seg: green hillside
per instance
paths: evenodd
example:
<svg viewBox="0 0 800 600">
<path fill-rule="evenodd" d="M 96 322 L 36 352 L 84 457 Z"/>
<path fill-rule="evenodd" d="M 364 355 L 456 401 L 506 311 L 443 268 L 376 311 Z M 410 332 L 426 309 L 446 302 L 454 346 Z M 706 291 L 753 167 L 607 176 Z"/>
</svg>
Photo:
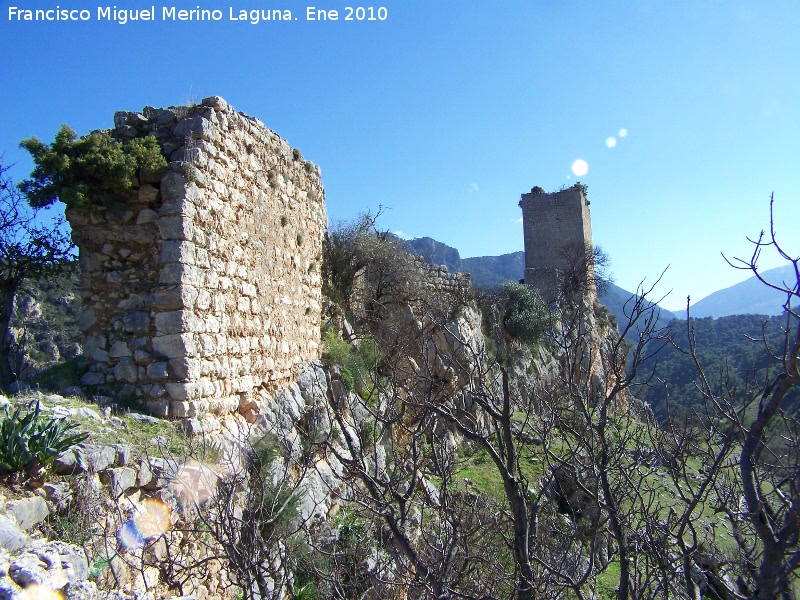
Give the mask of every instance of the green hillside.
<svg viewBox="0 0 800 600">
<path fill-rule="evenodd" d="M 762 327 L 770 346 L 779 356 L 782 352 L 783 335 L 787 322 L 786 316 L 744 315 L 735 315 L 714 319 L 709 317 L 691 320 L 691 328 L 696 342 L 698 359 L 705 372 L 714 394 L 718 394 L 723 390 L 737 388 L 737 393 L 742 394 L 748 385 L 756 385 L 765 381 L 767 375 L 778 372 L 779 363 L 770 356 L 762 340 Z M 639 398 L 650 403 L 658 419 L 667 417 L 668 403 L 675 411 L 702 404 L 703 396 L 698 383 L 698 376 L 692 357 L 679 349 L 687 349 L 690 334 L 685 320 L 675 320 L 669 325 L 676 347 L 668 343 L 657 355 L 653 381 L 636 393 Z M 800 395 L 796 391 L 788 398 L 785 407 L 794 412 L 800 405 Z M 667 386 L 657 384 L 659 379 Z M 642 375 L 647 377 L 652 371 Z"/>
</svg>

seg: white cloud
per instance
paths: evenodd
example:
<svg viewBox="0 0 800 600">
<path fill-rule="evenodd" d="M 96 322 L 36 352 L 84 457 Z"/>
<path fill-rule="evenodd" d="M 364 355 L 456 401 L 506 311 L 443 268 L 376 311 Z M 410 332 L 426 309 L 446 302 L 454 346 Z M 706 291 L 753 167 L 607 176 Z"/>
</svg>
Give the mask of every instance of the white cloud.
<svg viewBox="0 0 800 600">
<path fill-rule="evenodd" d="M 470 183 L 470 188 L 469 190 L 470 192 L 479 190 L 479 187 L 477 183 Z"/>
<path fill-rule="evenodd" d="M 611 136 L 609 136 L 606 140 L 606 146 L 609 148 L 613 148 L 617 145 L 617 141 L 615 137 Z"/>
<path fill-rule="evenodd" d="M 409 240 L 413 237 L 409 235 L 402 231 L 398 230 L 396 231 L 391 232 L 398 237 L 405 240 Z"/>
</svg>

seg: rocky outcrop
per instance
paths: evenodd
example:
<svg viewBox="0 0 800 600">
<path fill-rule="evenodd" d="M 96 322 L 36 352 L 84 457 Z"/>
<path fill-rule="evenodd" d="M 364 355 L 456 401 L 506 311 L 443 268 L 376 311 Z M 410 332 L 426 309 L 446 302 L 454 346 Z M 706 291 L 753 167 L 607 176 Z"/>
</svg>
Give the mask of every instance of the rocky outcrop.
<svg viewBox="0 0 800 600">
<path fill-rule="evenodd" d="M 301 437 L 321 424 L 315 414 L 328 404 L 330 377 L 320 362 L 312 362 L 302 370 L 297 382 L 272 394 L 267 401 L 253 403 L 237 414 L 187 419 L 183 427 L 199 432 L 180 453 L 172 452 L 170 439 L 152 439 L 144 449 L 125 442 L 113 444 L 81 444 L 57 457 L 53 470 L 62 477 L 50 479 L 25 496 L 6 501 L 0 496 L 0 598 L 28 598 L 33 585 L 60 593 L 65 599 L 106 600 L 152 600 L 168 596 L 166 575 L 188 569 L 218 550 L 206 539 L 196 538 L 197 510 L 214 499 L 220 479 L 242 477 L 247 455 L 264 439 L 276 440 L 278 452 L 271 469 L 276 481 L 283 481 L 298 499 L 295 519 L 301 524 L 327 518 L 338 502 L 339 476 L 326 461 L 315 458 Z M 218 561 L 183 582 L 184 588 L 198 600 L 228 598 L 228 574 Z M 88 539 L 83 549 L 65 542 L 45 540 L 40 532 L 45 520 L 68 521 L 76 510 L 89 524 Z M 44 412 L 58 416 L 93 413 L 98 421 L 111 426 L 116 418 L 101 408 L 62 408 L 59 395 L 40 397 Z M 97 557 L 91 579 L 86 554 Z M 287 547 L 276 553 L 279 562 L 289 554 Z M 276 580 L 276 589 L 289 583 Z M 143 420 L 156 420 L 146 415 L 136 415 Z M 244 501 L 238 489 L 235 502 Z M 203 449 L 215 449 L 207 457 Z M 52 523 L 44 529 L 52 532 Z"/>
<path fill-rule="evenodd" d="M 409 252 L 421 256 L 428 263 L 432 265 L 440 265 L 445 267 L 451 272 L 456 273 L 462 271 L 462 261 L 458 250 L 443 243 L 437 241 L 429 237 L 423 237 L 405 241 L 404 243 Z"/>
</svg>

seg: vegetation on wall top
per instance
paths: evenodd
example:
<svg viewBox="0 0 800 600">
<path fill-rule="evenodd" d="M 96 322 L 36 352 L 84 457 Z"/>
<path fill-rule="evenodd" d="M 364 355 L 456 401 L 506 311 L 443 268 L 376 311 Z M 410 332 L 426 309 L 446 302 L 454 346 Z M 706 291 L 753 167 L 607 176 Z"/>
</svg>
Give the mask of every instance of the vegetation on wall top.
<svg viewBox="0 0 800 600">
<path fill-rule="evenodd" d="M 113 139 L 109 131 L 95 132 L 80 138 L 68 125 L 63 125 L 57 133 L 53 142 L 49 145 L 34 137 L 21 141 L 20 146 L 30 152 L 35 164 L 30 178 L 21 182 L 19 188 L 33 207 L 47 207 L 59 199 L 71 208 L 86 208 L 92 205 L 109 202 L 113 197 L 125 194 L 141 181 L 157 181 L 167 164 L 156 139 L 152 137 L 136 138 L 125 144 Z"/>
</svg>

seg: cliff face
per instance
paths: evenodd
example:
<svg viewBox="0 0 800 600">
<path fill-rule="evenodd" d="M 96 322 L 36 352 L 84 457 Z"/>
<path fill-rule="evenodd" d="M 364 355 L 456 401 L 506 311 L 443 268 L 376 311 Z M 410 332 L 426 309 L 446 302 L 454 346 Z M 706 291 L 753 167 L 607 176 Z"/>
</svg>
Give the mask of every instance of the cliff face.
<svg viewBox="0 0 800 600">
<path fill-rule="evenodd" d="M 405 244 L 409 252 L 419 255 L 429 264 L 446 266 L 449 272 L 454 273 L 463 271 L 461 258 L 458 250 L 443 243 L 437 241 L 429 237 L 424 237 L 406 241 Z"/>
</svg>

